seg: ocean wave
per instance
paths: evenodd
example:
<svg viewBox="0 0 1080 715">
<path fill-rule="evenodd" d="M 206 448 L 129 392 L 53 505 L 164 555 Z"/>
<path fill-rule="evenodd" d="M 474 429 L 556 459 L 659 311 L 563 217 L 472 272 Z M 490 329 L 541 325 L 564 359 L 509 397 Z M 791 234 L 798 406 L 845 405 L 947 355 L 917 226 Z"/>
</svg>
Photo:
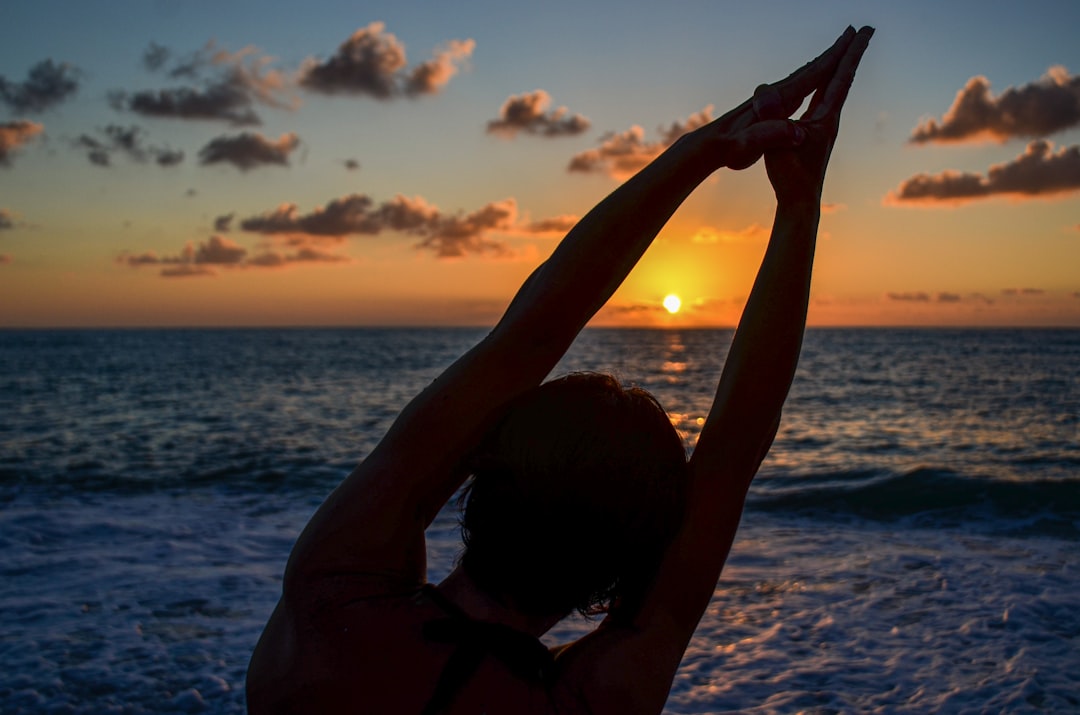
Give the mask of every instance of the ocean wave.
<svg viewBox="0 0 1080 715">
<path fill-rule="evenodd" d="M 919 516 L 933 516 L 937 522 L 949 518 L 1010 519 L 1018 529 L 1060 537 L 1080 538 L 1080 479 L 1045 479 L 1007 480 L 967 476 L 945 469 L 919 467 L 907 471 L 892 473 L 876 473 L 871 471 L 822 473 L 799 479 L 771 480 L 783 484 L 774 487 L 766 477 L 760 488 L 752 490 L 749 504 L 751 509 L 772 512 L 796 512 L 823 515 L 848 515 L 877 520 L 891 520 Z"/>
</svg>

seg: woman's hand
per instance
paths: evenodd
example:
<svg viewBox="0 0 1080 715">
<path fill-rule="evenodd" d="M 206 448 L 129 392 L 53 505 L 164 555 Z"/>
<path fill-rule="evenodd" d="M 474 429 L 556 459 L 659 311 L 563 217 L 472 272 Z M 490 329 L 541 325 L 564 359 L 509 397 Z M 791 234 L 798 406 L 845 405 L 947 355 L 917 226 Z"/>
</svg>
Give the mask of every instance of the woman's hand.
<svg viewBox="0 0 1080 715">
<path fill-rule="evenodd" d="M 768 148 L 765 153 L 767 171 L 780 205 L 807 203 L 819 204 L 827 165 L 837 136 L 841 112 L 859 63 L 874 32 L 873 28 L 863 27 L 851 40 L 832 75 L 818 87 L 810 106 L 798 122 L 788 121 L 792 134 L 801 134 L 801 140 L 790 144 L 786 147 L 778 144 Z M 762 120 L 761 125 L 773 124 Z"/>
<path fill-rule="evenodd" d="M 707 134 L 714 146 L 710 153 L 720 157 L 720 164 L 736 170 L 744 169 L 755 163 L 767 150 L 793 147 L 801 143 L 805 137 L 801 130 L 785 120 L 802 105 L 806 97 L 825 85 L 835 75 L 857 34 L 853 27 L 848 27 L 829 49 L 784 79 L 774 83 L 759 85 L 753 97 L 698 131 Z"/>
</svg>

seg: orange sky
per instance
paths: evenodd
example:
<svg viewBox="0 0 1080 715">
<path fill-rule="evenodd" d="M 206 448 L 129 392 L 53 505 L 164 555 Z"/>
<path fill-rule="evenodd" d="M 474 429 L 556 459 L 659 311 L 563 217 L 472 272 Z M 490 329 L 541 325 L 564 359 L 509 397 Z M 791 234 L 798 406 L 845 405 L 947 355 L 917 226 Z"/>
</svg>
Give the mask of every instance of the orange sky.
<svg viewBox="0 0 1080 715">
<path fill-rule="evenodd" d="M 1073 37 L 1080 9 L 1046 1 L 973 13 L 974 3 L 874 6 L 850 1 L 811 14 L 792 2 L 786 16 L 749 4 L 738 27 L 722 23 L 718 4 L 689 5 L 674 14 L 646 4 L 616 13 L 602 3 L 577 10 L 572 24 L 552 8 L 430 9 L 423 17 L 388 2 L 357 10 L 328 5 L 301 22 L 284 23 L 244 2 L 219 15 L 194 6 L 170 15 L 141 3 L 117 3 L 112 21 L 78 4 L 47 2 L 13 8 L 10 23 L 21 28 L 0 56 L 0 326 L 343 325 L 491 325 L 527 275 L 552 251 L 563 231 L 617 185 L 629 164 L 655 154 L 683 131 L 739 102 L 761 81 L 778 78 L 826 46 L 848 22 L 879 28 L 850 97 L 827 180 L 809 320 L 814 325 L 1080 325 L 1080 108 L 1080 76 L 1080 45 Z M 759 165 L 743 173 L 720 171 L 692 194 L 594 325 L 729 326 L 736 322 L 767 240 L 774 200 Z M 362 45 L 401 59 L 393 71 L 358 65 L 335 75 L 349 47 Z M 660 304 L 666 294 L 679 294 L 684 307 L 672 316 Z M 1027 20 L 1040 14 L 1058 19 L 1033 30 Z M 96 24 L 95 43 L 71 29 Z M 184 97 L 202 99 L 199 111 L 181 106 Z M 71 23 L 53 23 L 61 10 Z"/>
</svg>

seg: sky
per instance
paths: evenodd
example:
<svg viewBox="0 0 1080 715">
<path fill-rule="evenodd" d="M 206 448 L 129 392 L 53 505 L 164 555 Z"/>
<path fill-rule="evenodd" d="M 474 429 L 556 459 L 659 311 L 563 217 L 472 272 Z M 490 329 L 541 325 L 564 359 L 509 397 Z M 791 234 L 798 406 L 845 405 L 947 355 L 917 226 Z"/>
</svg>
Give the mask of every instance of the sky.
<svg viewBox="0 0 1080 715">
<path fill-rule="evenodd" d="M 1080 326 L 1080 4 L 1068 0 L 1015 2 L 805 2 L 710 0 L 514 3 L 324 2 L 144 0 L 101 3 L 11 0 L 0 28 L 0 327 L 183 326 L 493 325 L 522 281 L 542 262 L 577 219 L 680 134 L 742 102 L 762 82 L 778 80 L 828 47 L 848 24 L 877 28 L 851 91 L 827 177 L 809 316 L 810 325 Z M 767 241 L 776 201 L 760 164 L 740 173 L 722 168 L 692 194 L 593 324 L 619 326 L 731 326 L 736 323 Z M 669 294 L 682 300 L 674 314 L 663 306 Z"/>
</svg>

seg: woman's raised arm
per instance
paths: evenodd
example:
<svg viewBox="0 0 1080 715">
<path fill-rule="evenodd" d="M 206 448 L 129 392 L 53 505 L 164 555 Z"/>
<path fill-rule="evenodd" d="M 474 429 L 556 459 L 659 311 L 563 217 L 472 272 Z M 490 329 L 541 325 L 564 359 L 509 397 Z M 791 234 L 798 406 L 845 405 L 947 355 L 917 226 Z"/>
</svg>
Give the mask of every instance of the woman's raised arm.
<svg viewBox="0 0 1080 715">
<path fill-rule="evenodd" d="M 424 576 L 423 531 L 467 475 L 466 459 L 511 400 L 542 381 L 566 351 L 580 330 L 613 294 L 678 206 L 704 179 L 721 166 L 742 168 L 755 162 L 766 150 L 793 146 L 799 139 L 792 125 L 779 116 L 762 121 L 749 100 L 721 118 L 681 138 L 644 169 L 605 198 L 570 231 L 551 256 L 526 281 L 491 334 L 452 365 L 405 408 L 381 443 L 324 503 L 301 536 L 290 560 L 289 572 L 306 577 L 364 569 L 413 581 Z M 777 107 L 794 111 L 813 90 L 834 73 L 855 32 L 849 30 L 830 50 L 772 87 Z"/>
</svg>

